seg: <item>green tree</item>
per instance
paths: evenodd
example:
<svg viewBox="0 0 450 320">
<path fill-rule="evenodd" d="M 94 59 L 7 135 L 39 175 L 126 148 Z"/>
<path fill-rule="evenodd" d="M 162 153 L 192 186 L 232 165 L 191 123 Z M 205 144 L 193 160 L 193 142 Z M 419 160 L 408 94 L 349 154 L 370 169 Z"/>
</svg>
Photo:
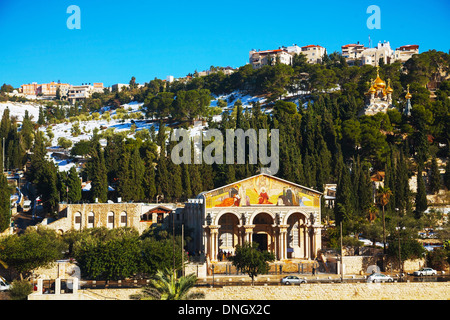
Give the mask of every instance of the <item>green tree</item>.
<svg viewBox="0 0 450 320">
<path fill-rule="evenodd" d="M 254 283 L 254 279 L 257 275 L 262 274 L 266 274 L 269 270 L 269 262 L 276 260 L 272 252 L 258 250 L 258 243 L 254 242 L 250 243 L 245 242 L 242 246 L 237 244 L 236 248 L 235 255 L 229 258 L 232 262 L 235 267 L 242 272 L 247 274 L 251 277 L 252 281 L 252 286 Z"/>
<path fill-rule="evenodd" d="M 10 223 L 11 214 L 10 203 L 10 195 L 9 186 L 6 177 L 2 174 L 0 177 L 0 234 L 4 231 L 9 227 Z"/>
<path fill-rule="evenodd" d="M 192 293 L 188 292 L 195 286 L 197 279 L 196 274 L 190 274 L 190 275 L 177 278 L 175 274 L 168 269 L 163 270 L 165 271 L 158 271 L 154 277 L 150 282 L 143 290 L 141 298 L 145 300 L 149 299 L 154 300 L 188 300 L 204 298 L 204 293 Z"/>
<path fill-rule="evenodd" d="M 336 225 L 339 225 L 342 221 L 351 219 L 354 209 L 352 199 L 353 194 L 349 169 L 344 165 L 341 170 L 337 186 L 336 195 L 335 205 L 334 214 L 335 212 Z"/>
<path fill-rule="evenodd" d="M 424 180 L 422 174 L 422 166 L 419 164 L 417 175 L 417 190 L 415 200 L 415 217 L 418 219 L 422 216 L 424 212 L 427 208 L 426 188 Z"/>
<path fill-rule="evenodd" d="M 32 122 L 29 116 L 28 110 L 26 110 L 25 113 L 23 120 L 22 125 L 20 132 L 20 136 L 22 137 L 23 145 L 23 146 L 25 150 L 29 150 L 32 146 L 33 145 L 34 127 Z"/>
<path fill-rule="evenodd" d="M 39 228 L 35 229 L 27 229 L 22 235 L 11 235 L 2 239 L 0 243 L 0 260 L 4 261 L 9 267 L 14 269 L 19 273 L 21 278 L 32 270 L 39 267 L 45 267 L 56 260 L 61 259 L 66 246 L 60 237 L 56 233 L 55 231 L 45 228 Z"/>
<path fill-rule="evenodd" d="M 99 202 L 103 203 L 107 201 L 108 191 L 107 173 L 103 151 L 101 148 L 100 144 L 97 140 L 92 147 L 92 157 L 89 166 L 89 171 L 91 179 L 91 200 L 93 201 L 97 198 Z"/>
<path fill-rule="evenodd" d="M 380 186 L 377 190 L 377 200 L 378 204 L 382 207 L 382 212 L 383 232 L 383 245 L 384 253 L 386 253 L 386 235 L 385 214 L 385 208 L 386 206 L 389 202 L 392 195 L 392 192 L 390 188 Z"/>
<path fill-rule="evenodd" d="M 439 190 L 441 187 L 441 181 L 440 174 L 436 158 L 437 157 L 433 157 L 432 159 L 430 171 L 429 189 L 432 194 L 436 194 Z"/>
<path fill-rule="evenodd" d="M 139 271 L 140 263 L 140 245 L 139 236 L 136 231 L 131 230 L 128 228 L 123 228 L 115 231 L 98 229 L 90 231 L 92 236 L 83 238 L 78 242 L 74 251 L 74 256 L 83 276 L 91 279 L 104 280 L 114 280 L 127 278 L 135 274 Z"/>
<path fill-rule="evenodd" d="M 74 166 L 69 169 L 67 180 L 67 196 L 69 203 L 76 203 L 80 201 L 82 197 L 81 190 L 81 180 Z"/>
</svg>

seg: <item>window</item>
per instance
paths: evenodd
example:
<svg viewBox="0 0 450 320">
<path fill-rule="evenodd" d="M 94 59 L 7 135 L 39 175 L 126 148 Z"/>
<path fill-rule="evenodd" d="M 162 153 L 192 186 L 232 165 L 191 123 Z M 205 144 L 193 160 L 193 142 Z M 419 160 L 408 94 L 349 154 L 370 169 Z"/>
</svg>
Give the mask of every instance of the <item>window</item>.
<svg viewBox="0 0 450 320">
<path fill-rule="evenodd" d="M 74 227 L 76 230 L 80 230 L 81 228 L 81 224 L 82 220 L 81 218 L 81 214 L 80 212 L 76 212 L 74 216 L 74 220 L 75 224 Z"/>
<path fill-rule="evenodd" d="M 107 219 L 107 228 L 111 228 L 110 229 L 114 228 L 114 213 L 112 212 L 108 212 Z"/>
<path fill-rule="evenodd" d="M 94 214 L 93 212 L 89 212 L 88 215 L 88 228 L 92 228 L 94 227 L 95 217 L 94 219 Z"/>
<path fill-rule="evenodd" d="M 122 212 L 120 216 L 120 226 L 122 227 L 126 227 L 127 225 L 127 214 L 124 212 Z"/>
</svg>

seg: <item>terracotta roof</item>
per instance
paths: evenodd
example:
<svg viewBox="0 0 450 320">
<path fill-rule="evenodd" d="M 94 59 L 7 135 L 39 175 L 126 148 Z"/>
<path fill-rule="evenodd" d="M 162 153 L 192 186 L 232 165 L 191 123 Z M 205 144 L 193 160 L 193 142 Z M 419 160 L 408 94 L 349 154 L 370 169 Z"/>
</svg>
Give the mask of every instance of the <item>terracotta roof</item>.
<svg viewBox="0 0 450 320">
<path fill-rule="evenodd" d="M 313 47 L 322 47 L 319 45 L 309 45 L 305 46 L 300 47 L 302 48 Z"/>
</svg>

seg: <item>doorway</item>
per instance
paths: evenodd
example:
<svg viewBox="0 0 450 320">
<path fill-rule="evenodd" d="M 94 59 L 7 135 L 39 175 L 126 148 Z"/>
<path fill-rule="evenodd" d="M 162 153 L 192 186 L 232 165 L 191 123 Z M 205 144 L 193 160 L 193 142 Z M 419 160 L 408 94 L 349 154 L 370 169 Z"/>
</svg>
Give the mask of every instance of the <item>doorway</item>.
<svg viewBox="0 0 450 320">
<path fill-rule="evenodd" d="M 267 251 L 268 249 L 268 235 L 265 233 L 257 233 L 252 235 L 252 241 L 258 243 L 258 249 L 262 251 Z"/>
</svg>

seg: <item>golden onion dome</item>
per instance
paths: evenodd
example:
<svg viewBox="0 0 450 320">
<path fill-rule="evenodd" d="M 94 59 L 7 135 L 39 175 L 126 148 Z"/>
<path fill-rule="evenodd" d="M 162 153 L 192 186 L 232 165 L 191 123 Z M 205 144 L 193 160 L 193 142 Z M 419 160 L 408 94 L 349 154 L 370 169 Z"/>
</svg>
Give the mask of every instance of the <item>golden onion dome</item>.
<svg viewBox="0 0 450 320">
<path fill-rule="evenodd" d="M 365 94 L 368 95 L 374 94 L 376 93 L 376 89 L 374 87 L 374 82 L 371 78 L 371 85 L 369 89 Z"/>
<path fill-rule="evenodd" d="M 407 86 L 407 94 L 405 96 L 406 99 L 411 99 L 412 97 L 412 96 L 409 91 L 409 83 Z"/>
<path fill-rule="evenodd" d="M 379 73 L 379 68 L 377 65 L 377 78 L 375 80 L 375 88 L 378 89 L 384 89 L 386 87 L 386 83 L 380 78 Z"/>
<path fill-rule="evenodd" d="M 388 85 L 386 89 L 386 93 L 389 94 L 390 94 L 394 91 L 393 90 L 390 85 L 390 79 L 388 79 Z"/>
</svg>

